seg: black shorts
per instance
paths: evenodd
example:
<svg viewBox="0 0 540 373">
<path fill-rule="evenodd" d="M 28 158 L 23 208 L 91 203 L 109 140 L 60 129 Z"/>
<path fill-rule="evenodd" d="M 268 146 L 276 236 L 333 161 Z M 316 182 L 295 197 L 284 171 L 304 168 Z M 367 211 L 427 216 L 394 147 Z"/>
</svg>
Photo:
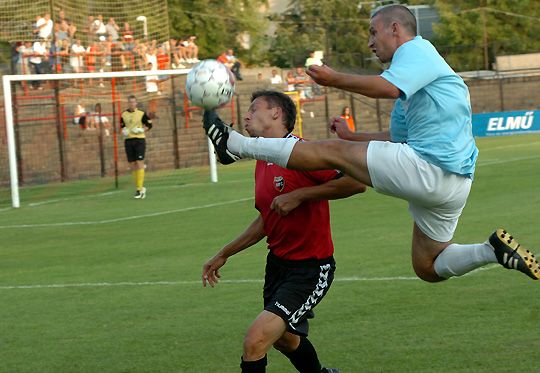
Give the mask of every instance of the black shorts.
<svg viewBox="0 0 540 373">
<path fill-rule="evenodd" d="M 320 302 L 327 292 L 334 278 L 335 264 L 333 257 L 320 260 L 312 259 L 295 261 L 281 259 L 269 252 L 267 259 L 264 289 L 263 293 L 264 301 L 264 309 L 281 317 L 287 323 L 287 331 L 302 336 L 307 336 L 309 329 L 308 319 L 314 317 L 313 308 Z"/>
<path fill-rule="evenodd" d="M 125 149 L 128 161 L 128 162 L 132 162 L 144 160 L 145 154 L 146 143 L 145 139 L 135 138 L 131 139 L 125 139 Z"/>
</svg>

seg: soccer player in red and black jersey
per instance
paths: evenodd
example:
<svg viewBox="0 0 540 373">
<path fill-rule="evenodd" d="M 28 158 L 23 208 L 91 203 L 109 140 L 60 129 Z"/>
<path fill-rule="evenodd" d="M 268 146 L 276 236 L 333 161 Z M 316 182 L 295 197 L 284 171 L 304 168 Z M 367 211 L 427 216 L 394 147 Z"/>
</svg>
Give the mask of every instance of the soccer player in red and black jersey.
<svg viewBox="0 0 540 373">
<path fill-rule="evenodd" d="M 256 318 L 248 330 L 244 340 L 241 366 L 242 372 L 265 372 L 267 351 L 273 346 L 289 358 L 299 372 L 340 372 L 336 369 L 322 367 L 314 347 L 307 338 L 308 330 L 308 319 L 314 316 L 313 309 L 324 297 L 334 279 L 335 263 L 333 256 L 334 249 L 331 234 L 328 200 L 348 197 L 365 191 L 366 187 L 362 184 L 336 170 L 314 171 L 301 171 L 289 170 L 265 161 L 257 161 L 255 173 L 255 206 L 259 214 L 243 233 L 226 245 L 204 264 L 202 272 L 202 282 L 213 287 L 220 277 L 219 270 L 226 262 L 227 258 L 253 245 L 266 237 L 269 251 L 267 258 L 264 288 L 264 309 Z M 274 91 L 258 91 L 253 94 L 250 107 L 244 118 L 245 129 L 253 138 L 258 136 L 277 138 L 292 136 L 296 115 L 295 105 L 287 95 Z M 205 120 L 216 120 L 216 112 L 205 112 Z"/>
</svg>

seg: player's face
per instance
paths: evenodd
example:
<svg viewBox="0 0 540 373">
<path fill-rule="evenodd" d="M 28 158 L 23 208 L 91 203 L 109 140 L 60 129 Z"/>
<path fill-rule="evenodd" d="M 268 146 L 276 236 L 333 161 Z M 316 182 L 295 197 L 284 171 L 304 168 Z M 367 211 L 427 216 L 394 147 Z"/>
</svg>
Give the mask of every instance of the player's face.
<svg viewBox="0 0 540 373">
<path fill-rule="evenodd" d="M 272 125 L 272 119 L 275 114 L 275 109 L 270 108 L 263 97 L 257 97 L 251 104 L 247 112 L 244 116 L 244 126 L 246 130 L 251 137 L 257 137 L 259 136 L 270 137 L 268 132 Z"/>
<path fill-rule="evenodd" d="M 128 103 L 129 110 L 134 111 L 137 107 L 137 100 L 135 99 L 130 99 L 129 98 Z"/>
<path fill-rule="evenodd" d="M 396 49 L 394 45 L 394 41 L 392 29 L 393 28 L 392 24 L 386 27 L 380 17 L 375 16 L 375 17 L 371 19 L 369 32 L 371 33 L 368 42 L 368 46 L 379 59 L 382 63 L 390 62 Z"/>
</svg>

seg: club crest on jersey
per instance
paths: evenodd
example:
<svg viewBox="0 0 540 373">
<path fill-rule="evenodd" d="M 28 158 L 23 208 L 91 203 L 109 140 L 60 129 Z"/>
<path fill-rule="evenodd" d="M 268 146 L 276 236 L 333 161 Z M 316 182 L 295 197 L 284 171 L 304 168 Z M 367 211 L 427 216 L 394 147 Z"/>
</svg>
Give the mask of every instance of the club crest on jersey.
<svg viewBox="0 0 540 373">
<path fill-rule="evenodd" d="M 279 192 L 283 191 L 285 182 L 283 177 L 281 176 L 277 176 L 275 177 L 274 178 L 274 185 L 275 189 Z"/>
</svg>

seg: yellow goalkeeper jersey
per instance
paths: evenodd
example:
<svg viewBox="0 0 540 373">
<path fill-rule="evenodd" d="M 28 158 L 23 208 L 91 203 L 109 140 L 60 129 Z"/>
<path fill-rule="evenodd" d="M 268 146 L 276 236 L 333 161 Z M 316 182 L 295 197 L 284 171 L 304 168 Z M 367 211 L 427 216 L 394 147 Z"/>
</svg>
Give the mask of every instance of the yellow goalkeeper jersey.
<svg viewBox="0 0 540 373">
<path fill-rule="evenodd" d="M 139 109 L 135 109 L 134 111 L 126 110 L 122 113 L 121 118 L 121 127 L 129 129 L 129 133 L 126 139 L 135 138 L 145 138 L 145 132 L 139 133 L 133 133 L 132 129 L 139 128 L 144 129 L 144 125 L 150 129 L 152 126 L 152 121 L 148 117 L 145 112 Z"/>
</svg>

